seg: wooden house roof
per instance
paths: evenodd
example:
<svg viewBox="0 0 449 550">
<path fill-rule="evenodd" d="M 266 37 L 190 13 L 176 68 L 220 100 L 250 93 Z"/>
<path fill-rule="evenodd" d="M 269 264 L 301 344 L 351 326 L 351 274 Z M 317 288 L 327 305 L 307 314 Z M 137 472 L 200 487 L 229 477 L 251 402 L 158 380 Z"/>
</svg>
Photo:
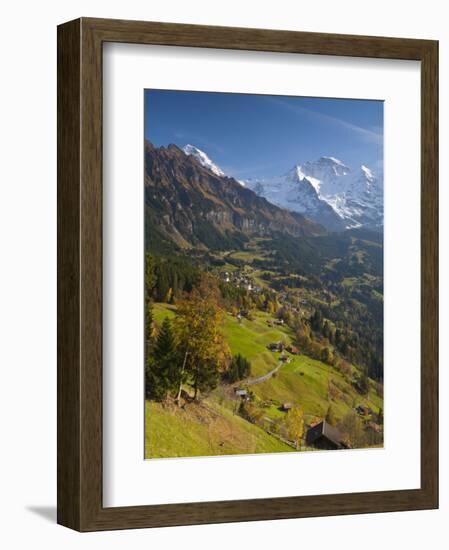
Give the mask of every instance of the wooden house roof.
<svg viewBox="0 0 449 550">
<path fill-rule="evenodd" d="M 343 438 L 339 430 L 331 425 L 325 421 L 323 421 L 318 424 L 312 427 L 308 430 L 306 438 L 307 444 L 311 445 L 322 436 L 326 438 L 338 447 L 340 448 L 344 446 L 342 440 Z"/>
</svg>

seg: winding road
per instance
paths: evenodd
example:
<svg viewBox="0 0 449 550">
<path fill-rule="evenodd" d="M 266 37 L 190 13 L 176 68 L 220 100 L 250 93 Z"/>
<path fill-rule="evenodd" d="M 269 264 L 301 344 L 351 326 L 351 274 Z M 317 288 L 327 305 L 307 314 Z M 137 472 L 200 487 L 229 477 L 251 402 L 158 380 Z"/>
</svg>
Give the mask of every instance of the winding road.
<svg viewBox="0 0 449 550">
<path fill-rule="evenodd" d="M 278 365 L 272 370 L 268 372 L 268 373 L 259 377 L 246 381 L 246 384 L 250 386 L 253 385 L 258 384 L 267 380 L 273 376 L 282 366 L 284 363 L 281 361 L 279 361 Z"/>
</svg>

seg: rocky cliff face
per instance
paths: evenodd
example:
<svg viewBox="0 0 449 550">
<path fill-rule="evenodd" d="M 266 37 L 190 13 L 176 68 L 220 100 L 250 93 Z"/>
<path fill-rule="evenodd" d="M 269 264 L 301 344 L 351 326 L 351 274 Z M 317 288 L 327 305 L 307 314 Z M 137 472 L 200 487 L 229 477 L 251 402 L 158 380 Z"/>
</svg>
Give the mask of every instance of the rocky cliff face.
<svg viewBox="0 0 449 550">
<path fill-rule="evenodd" d="M 220 175 L 202 165 L 194 155 L 189 155 L 174 145 L 157 148 L 146 140 L 145 145 L 145 201 L 147 232 L 155 231 L 164 238 L 184 248 L 198 247 L 213 249 L 228 249 L 252 236 L 268 236 L 274 233 L 286 233 L 292 236 L 308 236 L 325 234 L 323 227 L 309 220 L 299 213 L 287 211 L 272 204 L 232 178 Z"/>
</svg>

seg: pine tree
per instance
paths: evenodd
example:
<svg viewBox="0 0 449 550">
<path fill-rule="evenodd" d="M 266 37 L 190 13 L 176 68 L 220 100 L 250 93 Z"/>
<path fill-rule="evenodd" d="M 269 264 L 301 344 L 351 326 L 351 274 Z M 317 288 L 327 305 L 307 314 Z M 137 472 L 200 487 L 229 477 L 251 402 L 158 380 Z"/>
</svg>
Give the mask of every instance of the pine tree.
<svg viewBox="0 0 449 550">
<path fill-rule="evenodd" d="M 338 349 L 342 348 L 341 347 L 342 339 L 342 333 L 340 329 L 338 327 L 335 332 L 335 344 Z"/>
<path fill-rule="evenodd" d="M 240 354 L 238 354 L 233 357 L 229 367 L 224 376 L 224 379 L 228 381 L 229 383 L 233 383 L 239 380 L 246 378 L 250 375 L 251 369 L 251 364 L 245 357 Z"/>
<path fill-rule="evenodd" d="M 369 389 L 369 382 L 367 370 L 366 368 L 363 368 L 359 378 L 358 381 L 358 387 L 359 391 L 362 395 L 366 395 L 368 393 Z"/>
<path fill-rule="evenodd" d="M 151 352 L 151 348 L 153 343 L 153 292 L 155 284 L 154 261 L 153 257 L 147 252 L 145 255 L 145 277 L 144 284 L 145 294 L 144 298 L 145 318 L 145 358 L 148 359 Z"/>
<path fill-rule="evenodd" d="M 151 350 L 154 338 L 153 335 L 153 321 L 154 323 L 153 315 L 153 306 L 152 301 L 146 301 L 145 304 L 145 356 L 148 357 L 151 352 Z"/>
<path fill-rule="evenodd" d="M 147 394 L 155 399 L 165 399 L 169 393 L 175 394 L 178 386 L 180 375 L 180 363 L 172 328 L 170 320 L 166 317 L 163 322 L 161 329 L 156 340 L 146 368 L 147 390 Z"/>
<path fill-rule="evenodd" d="M 316 310 L 315 310 L 310 319 L 311 328 L 316 332 L 321 332 L 323 327 L 323 320 L 321 311 L 318 309 Z"/>
<path fill-rule="evenodd" d="M 167 272 L 165 268 L 162 268 L 159 274 L 157 284 L 157 300 L 162 302 L 166 301 L 170 286 Z"/>
</svg>

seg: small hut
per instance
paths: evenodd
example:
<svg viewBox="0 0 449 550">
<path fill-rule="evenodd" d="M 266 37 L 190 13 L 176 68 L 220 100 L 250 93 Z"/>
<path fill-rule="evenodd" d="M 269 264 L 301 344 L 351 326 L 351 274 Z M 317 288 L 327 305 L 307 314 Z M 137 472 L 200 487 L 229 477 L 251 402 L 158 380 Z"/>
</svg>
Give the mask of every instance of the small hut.
<svg viewBox="0 0 449 550">
<path fill-rule="evenodd" d="M 286 349 L 290 354 L 295 355 L 299 355 L 300 353 L 299 349 L 296 347 L 292 345 L 288 345 Z"/>
<path fill-rule="evenodd" d="M 324 420 L 323 421 L 310 428 L 307 432 L 306 439 L 307 445 L 323 450 L 332 450 L 348 448 L 348 445 L 344 442 L 343 437 L 339 430 L 332 426 Z"/>
<path fill-rule="evenodd" d="M 273 352 L 278 352 L 283 350 L 283 346 L 282 342 L 274 342 L 267 345 L 268 349 Z"/>
</svg>

